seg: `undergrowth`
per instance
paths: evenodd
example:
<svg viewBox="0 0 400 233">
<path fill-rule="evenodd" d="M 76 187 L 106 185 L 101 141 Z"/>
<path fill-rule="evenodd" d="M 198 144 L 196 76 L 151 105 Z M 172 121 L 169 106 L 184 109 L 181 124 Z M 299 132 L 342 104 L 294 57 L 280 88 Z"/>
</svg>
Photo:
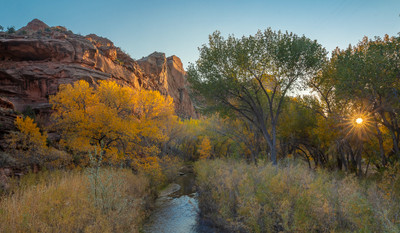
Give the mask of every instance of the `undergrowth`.
<svg viewBox="0 0 400 233">
<path fill-rule="evenodd" d="M 230 232 L 400 232 L 400 195 L 397 189 L 400 184 L 400 177 L 387 174 L 393 179 L 388 183 L 386 178 L 376 181 L 362 181 L 355 177 L 341 176 L 321 170 L 314 171 L 303 165 L 295 162 L 287 162 L 276 167 L 271 164 L 250 165 L 240 161 L 216 159 L 196 162 L 195 167 L 197 178 L 200 208 L 203 214 L 217 225 L 226 229 Z"/>
<path fill-rule="evenodd" d="M 142 174 L 134 175 L 130 169 L 108 169 L 100 168 L 97 177 L 99 184 L 95 189 L 90 184 L 90 178 L 87 171 L 64 171 L 42 172 L 38 174 L 28 174 L 21 178 L 18 187 L 13 188 L 10 194 L 0 199 L 0 232 L 138 232 L 144 218 L 149 195 L 149 178 Z M 98 193 L 95 197 L 94 192 Z"/>
</svg>

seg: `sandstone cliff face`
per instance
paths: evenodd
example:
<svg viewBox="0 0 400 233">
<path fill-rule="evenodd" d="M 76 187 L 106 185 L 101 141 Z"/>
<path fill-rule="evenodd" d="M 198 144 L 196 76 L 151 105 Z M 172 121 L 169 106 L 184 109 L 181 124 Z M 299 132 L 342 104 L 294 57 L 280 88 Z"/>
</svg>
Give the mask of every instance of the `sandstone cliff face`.
<svg viewBox="0 0 400 233">
<path fill-rule="evenodd" d="M 175 56 L 172 56 L 167 58 L 164 53 L 155 52 L 148 56 L 137 61 L 141 67 L 144 72 L 149 75 L 152 80 L 154 80 L 159 88 L 158 89 L 161 93 L 170 95 L 174 100 L 175 108 L 178 115 L 185 116 L 192 116 L 196 114 L 191 100 L 187 88 L 187 81 L 185 77 L 186 73 L 183 68 L 183 64 L 179 58 Z"/>
<path fill-rule="evenodd" d="M 59 85 L 83 79 L 93 83 L 98 80 L 113 79 L 121 84 L 143 89 L 159 90 L 162 94 L 173 96 L 177 114 L 183 117 L 196 117 L 196 112 L 187 93 L 185 74 L 180 59 L 174 56 L 167 58 L 162 53 L 154 53 L 148 57 L 137 62 L 124 53 L 109 40 L 92 34 L 85 36 L 76 35 L 62 27 L 50 27 L 39 20 L 34 20 L 14 34 L 0 33 L 0 96 L 9 100 L 17 111 L 22 112 L 28 108 L 38 111 L 49 111 L 48 96 L 56 94 Z"/>
</svg>

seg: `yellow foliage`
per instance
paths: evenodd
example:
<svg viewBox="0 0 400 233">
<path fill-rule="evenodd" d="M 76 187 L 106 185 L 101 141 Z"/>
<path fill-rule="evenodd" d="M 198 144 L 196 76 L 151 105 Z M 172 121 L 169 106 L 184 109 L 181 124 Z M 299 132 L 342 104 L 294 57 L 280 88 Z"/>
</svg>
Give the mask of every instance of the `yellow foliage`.
<svg viewBox="0 0 400 233">
<path fill-rule="evenodd" d="M 15 121 L 15 125 L 20 132 L 19 136 L 20 138 L 19 139 L 22 143 L 22 148 L 20 149 L 29 149 L 38 148 L 36 149 L 46 148 L 47 133 L 45 132 L 42 134 L 37 126 L 37 124 L 29 117 L 24 118 L 20 117 L 17 117 Z"/>
<path fill-rule="evenodd" d="M 328 149 L 331 145 L 330 145 L 339 135 L 339 130 L 337 121 L 333 118 L 332 117 L 328 118 L 324 118 L 320 116 L 317 116 L 317 127 L 311 131 L 315 135 L 316 135 L 322 148 L 324 148 Z"/>
<path fill-rule="evenodd" d="M 41 133 L 35 122 L 29 117 L 18 117 L 15 121 L 15 125 L 18 131 L 12 132 L 6 136 L 6 139 L 9 144 L 8 152 L 14 156 L 21 165 L 45 165 L 52 168 L 58 167 L 62 167 L 70 162 L 71 157 L 68 153 L 46 145 L 47 141 L 47 133 L 45 132 Z"/>
<path fill-rule="evenodd" d="M 198 152 L 200 156 L 200 159 L 206 159 L 210 157 L 211 153 L 211 149 L 212 149 L 210 140 L 206 135 L 201 142 L 200 146 L 199 144 Z"/>
<path fill-rule="evenodd" d="M 145 157 L 138 157 L 133 160 L 133 162 L 132 166 L 137 170 L 140 172 L 149 176 L 151 180 L 152 185 L 156 187 L 160 187 L 166 180 L 166 179 L 165 175 L 164 175 L 159 162 L 159 158 L 155 156 L 147 156 Z"/>
<path fill-rule="evenodd" d="M 47 133 L 41 133 L 40 130 L 31 118 L 25 117 L 27 118 L 17 117 L 15 121 L 15 125 L 19 131 L 15 132 L 12 132 L 5 137 L 9 145 L 8 149 L 19 161 L 20 162 L 30 164 L 40 164 L 44 162 L 48 148 L 46 144 L 47 138 Z"/>
<path fill-rule="evenodd" d="M 105 160 L 112 163 L 123 160 L 128 157 L 133 158 L 139 155 L 156 155 L 159 151 L 158 144 L 168 139 L 168 122 L 176 120 L 172 99 L 171 97 L 165 97 L 156 91 L 138 90 L 125 86 L 121 86 L 113 81 L 100 81 L 98 85 L 91 87 L 86 81 L 82 80 L 72 84 L 60 85 L 60 91 L 57 95 L 49 97 L 55 111 L 52 116 L 56 123 L 55 127 L 62 132 L 62 136 L 68 146 L 72 149 L 78 152 L 82 152 L 93 151 L 95 147 L 101 147 L 106 153 Z"/>
</svg>

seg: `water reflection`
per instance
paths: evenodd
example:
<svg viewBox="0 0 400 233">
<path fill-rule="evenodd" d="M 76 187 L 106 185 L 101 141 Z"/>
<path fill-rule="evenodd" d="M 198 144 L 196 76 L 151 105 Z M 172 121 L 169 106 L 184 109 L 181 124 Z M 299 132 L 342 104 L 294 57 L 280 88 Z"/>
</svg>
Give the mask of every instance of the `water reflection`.
<svg viewBox="0 0 400 233">
<path fill-rule="evenodd" d="M 194 188 L 194 176 L 191 172 L 177 178 L 176 184 L 172 184 L 164 190 L 156 202 L 156 207 L 143 229 L 147 233 L 208 233 L 219 232 L 213 228 L 199 217 L 199 211 L 197 197 Z"/>
</svg>

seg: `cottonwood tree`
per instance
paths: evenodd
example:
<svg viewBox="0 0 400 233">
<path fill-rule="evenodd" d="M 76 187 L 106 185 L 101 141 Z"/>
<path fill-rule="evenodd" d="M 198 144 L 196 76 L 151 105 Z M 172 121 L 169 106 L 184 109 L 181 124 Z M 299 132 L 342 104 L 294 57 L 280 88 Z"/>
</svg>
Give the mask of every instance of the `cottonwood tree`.
<svg viewBox="0 0 400 233">
<path fill-rule="evenodd" d="M 326 59 L 326 52 L 320 44 L 305 37 L 286 32 L 268 30 L 258 32 L 253 36 L 238 38 L 230 36 L 225 40 L 218 31 L 210 35 L 208 44 L 199 48 L 200 56 L 195 65 L 189 66 L 188 72 L 189 80 L 194 94 L 201 96 L 198 100 L 206 103 L 202 106 L 204 111 L 217 111 L 223 114 L 230 114 L 235 113 L 251 122 L 261 132 L 269 147 L 271 160 L 275 165 L 277 161 L 277 130 L 279 118 L 285 98 L 289 92 L 295 90 L 304 85 L 304 81 L 316 73 Z"/>
<path fill-rule="evenodd" d="M 317 125 L 312 134 L 318 139 L 320 147 L 332 157 L 336 157 L 338 168 L 356 172 L 360 175 L 362 174 L 362 155 L 367 160 L 367 169 L 370 160 L 379 168 L 394 160 L 395 157 L 399 158 L 399 136 L 400 131 L 398 125 L 399 118 L 400 62 L 400 41 L 399 37 L 392 37 L 386 36 L 382 38 L 377 37 L 372 40 L 366 37 L 356 45 L 342 50 L 338 49 L 334 50 L 330 61 L 326 63 L 321 72 L 310 80 L 309 84 L 315 95 L 308 97 L 308 106 L 315 111 L 318 121 Z M 364 119 L 363 123 L 357 127 L 352 124 L 358 115 Z M 352 137 L 357 136 L 357 141 Z"/>
<path fill-rule="evenodd" d="M 172 98 L 163 96 L 158 91 L 135 90 L 131 87 L 121 86 L 112 81 L 101 81 L 97 86 L 90 86 L 88 82 L 82 80 L 74 83 L 60 86 L 60 91 L 54 96 L 50 97 L 50 102 L 53 106 L 54 112 L 52 116 L 55 122 L 55 126 L 60 132 L 67 145 L 74 150 L 84 152 L 92 150 L 96 147 L 101 147 L 101 151 L 105 152 L 109 161 L 113 162 L 137 156 L 143 156 L 156 155 L 160 149 L 158 146 L 161 142 L 167 140 L 168 137 L 165 126 L 167 121 L 176 120 Z"/>
<path fill-rule="evenodd" d="M 400 151 L 399 147 L 400 137 L 399 117 L 400 111 L 400 107 L 399 103 L 400 99 L 400 37 L 389 37 L 387 34 L 383 39 L 379 37 L 371 40 L 366 37 L 359 43 L 355 46 L 342 50 L 336 50 L 332 58 L 331 62 L 335 69 L 333 78 L 336 80 L 335 89 L 338 97 L 342 99 L 347 98 L 359 103 L 364 102 L 368 107 L 363 110 L 372 114 L 372 120 L 380 146 L 380 156 L 382 160 L 382 165 L 386 163 L 386 158 L 383 146 L 382 132 L 379 128 L 379 125 L 386 127 L 390 134 L 393 146 L 392 153 L 396 155 L 398 160 L 400 157 Z"/>
</svg>

